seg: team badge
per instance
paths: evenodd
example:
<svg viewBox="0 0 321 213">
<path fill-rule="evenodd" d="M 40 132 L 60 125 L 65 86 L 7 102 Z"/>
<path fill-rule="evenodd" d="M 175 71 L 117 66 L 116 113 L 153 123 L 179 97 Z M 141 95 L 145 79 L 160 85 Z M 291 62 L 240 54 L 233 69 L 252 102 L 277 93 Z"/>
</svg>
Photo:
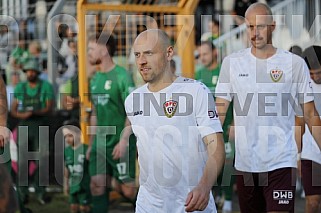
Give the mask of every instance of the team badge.
<svg viewBox="0 0 321 213">
<path fill-rule="evenodd" d="M 278 69 L 274 69 L 270 71 L 270 74 L 272 81 L 277 82 L 281 79 L 283 75 L 283 71 L 282 71 Z"/>
<path fill-rule="evenodd" d="M 165 114 L 168 118 L 172 118 L 174 115 L 176 111 L 178 104 L 178 102 L 173 100 L 168 100 L 170 101 L 166 101 L 163 105 L 164 112 Z"/>
</svg>

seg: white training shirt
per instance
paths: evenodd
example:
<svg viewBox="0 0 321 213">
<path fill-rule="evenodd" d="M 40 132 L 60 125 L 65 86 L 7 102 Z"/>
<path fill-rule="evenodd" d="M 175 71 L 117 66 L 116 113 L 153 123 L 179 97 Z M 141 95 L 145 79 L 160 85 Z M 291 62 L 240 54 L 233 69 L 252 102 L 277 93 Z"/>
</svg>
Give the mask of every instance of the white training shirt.
<svg viewBox="0 0 321 213">
<path fill-rule="evenodd" d="M 233 54 L 225 58 L 222 64 L 219 80 L 216 89 L 216 97 L 224 98 L 230 102 L 233 98 L 234 111 L 235 133 L 235 168 L 240 171 L 249 172 L 263 172 L 272 171 L 279 168 L 290 167 L 297 167 L 297 148 L 294 137 L 295 113 L 299 111 L 299 107 L 296 103 L 304 103 L 312 101 L 313 97 L 307 95 L 313 91 L 309 85 L 310 80 L 309 71 L 303 59 L 287 51 L 278 49 L 274 55 L 267 59 L 258 59 L 251 53 L 251 49 L 249 48 Z M 299 93 L 303 93 L 304 99 L 298 99 Z"/>
<path fill-rule="evenodd" d="M 136 213 L 146 212 L 161 213 L 167 212 L 176 213 L 185 212 L 185 203 L 188 193 L 198 184 L 203 172 L 207 159 L 206 147 L 202 140 L 203 137 L 216 132 L 223 132 L 216 112 L 213 98 L 207 87 L 203 84 L 194 80 L 180 77 L 178 77 L 171 85 L 158 92 L 149 92 L 148 83 L 132 92 L 127 98 L 125 102 L 126 111 L 134 132 L 137 137 L 138 160 L 140 167 L 140 173 L 139 177 L 140 187 L 136 204 Z M 204 212 L 216 212 L 214 200 L 212 195 L 210 195 L 210 200 L 208 205 Z"/>
<path fill-rule="evenodd" d="M 305 125 L 305 132 L 303 136 L 301 159 L 304 159 L 311 160 L 317 163 L 321 164 L 321 152 L 316 142 L 312 136 L 310 131 L 307 125 Z M 315 99 L 314 98 L 316 108 L 319 114 L 321 114 L 321 85 L 317 84 L 313 81 L 311 82 Z"/>
</svg>

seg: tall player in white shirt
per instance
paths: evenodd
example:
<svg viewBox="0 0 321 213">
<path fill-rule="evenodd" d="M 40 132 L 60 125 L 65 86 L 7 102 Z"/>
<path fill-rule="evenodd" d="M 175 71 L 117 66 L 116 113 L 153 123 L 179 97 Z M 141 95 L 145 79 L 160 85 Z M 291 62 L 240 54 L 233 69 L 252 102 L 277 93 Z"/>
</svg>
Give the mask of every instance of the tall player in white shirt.
<svg viewBox="0 0 321 213">
<path fill-rule="evenodd" d="M 300 117 L 301 122 L 304 132 L 302 140 L 301 165 L 301 170 L 302 180 L 305 192 L 306 197 L 305 213 L 316 213 L 321 212 L 321 152 L 317 144 L 313 138 L 309 129 L 306 125 L 304 127 L 304 122 L 302 117 Z M 312 80 L 311 84 L 312 86 L 315 99 L 315 105 L 320 115 L 321 112 L 321 97 L 320 99 L 321 91 L 321 46 L 310 46 L 303 52 L 303 56 L 307 64 L 310 71 L 310 75 Z M 321 131 L 315 129 L 315 131 Z"/>
<path fill-rule="evenodd" d="M 138 158 L 140 169 L 140 186 L 136 204 L 136 213 L 149 212 L 161 213 L 166 212 L 177 213 L 197 211 L 208 212 L 217 212 L 211 190 L 223 165 L 225 155 L 222 134 L 222 129 L 215 108 L 214 101 L 207 88 L 203 84 L 190 79 L 175 76 L 170 70 L 170 61 L 173 56 L 173 48 L 168 37 L 163 31 L 156 29 L 151 29 L 141 33 L 136 39 L 134 45 L 134 54 L 138 69 L 146 84 L 130 94 L 125 101 L 126 110 L 134 133 L 137 137 Z"/>
<path fill-rule="evenodd" d="M 216 102 L 222 124 L 226 110 L 233 99 L 234 101 L 235 137 L 235 167 L 239 174 L 237 182 L 241 212 L 251 213 L 264 212 L 294 212 L 295 173 L 297 154 L 297 149 L 294 137 L 294 118 L 295 112 L 298 108 L 295 103 L 301 104 L 304 108 L 304 118 L 311 130 L 313 126 L 321 126 L 319 116 L 315 116 L 313 97 L 306 94 L 312 92 L 309 83 L 310 79 L 307 67 L 303 59 L 286 51 L 275 48 L 272 43 L 272 36 L 275 26 L 271 10 L 267 5 L 260 3 L 254 3 L 248 9 L 245 15 L 248 35 L 252 44 L 251 48 L 246 49 L 225 58 L 222 65 L 218 84 L 216 88 Z M 321 135 L 313 131 L 313 135 L 321 148 Z"/>
</svg>

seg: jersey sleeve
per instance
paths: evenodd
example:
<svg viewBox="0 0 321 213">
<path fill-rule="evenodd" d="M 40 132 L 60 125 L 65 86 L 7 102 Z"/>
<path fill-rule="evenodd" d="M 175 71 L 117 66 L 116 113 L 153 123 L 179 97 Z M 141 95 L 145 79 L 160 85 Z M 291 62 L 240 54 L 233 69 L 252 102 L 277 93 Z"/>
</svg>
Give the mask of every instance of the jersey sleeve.
<svg viewBox="0 0 321 213">
<path fill-rule="evenodd" d="M 298 97 L 302 97 L 304 98 L 299 98 L 298 102 L 301 104 L 307 103 L 313 101 L 314 99 L 311 81 L 311 79 L 307 65 L 303 62 L 298 66 L 296 82 L 298 83 L 297 92 L 299 94 Z"/>
<path fill-rule="evenodd" d="M 44 82 L 43 85 L 43 91 L 44 97 L 44 101 L 53 100 L 54 100 L 54 91 L 52 85 L 48 82 Z"/>
<path fill-rule="evenodd" d="M 17 84 L 17 85 L 14 90 L 14 98 L 20 100 L 22 100 L 23 92 L 23 84 L 25 83 L 21 83 Z"/>
<path fill-rule="evenodd" d="M 130 96 L 129 94 L 125 100 L 125 108 L 126 114 L 130 122 L 132 123 L 133 109 L 133 96 L 131 93 Z"/>
<path fill-rule="evenodd" d="M 219 120 L 217 111 L 216 111 L 214 99 L 210 91 L 203 83 L 199 83 L 200 85 L 197 94 L 195 98 L 196 99 L 194 103 L 196 118 L 197 126 L 200 132 L 202 138 L 210 134 L 221 132 L 222 132 L 222 128 Z"/>
<path fill-rule="evenodd" d="M 232 92 L 230 70 L 230 59 L 226 58 L 223 62 L 221 68 L 219 77 L 217 85 L 215 89 L 215 97 L 217 97 L 225 99 L 231 102 L 232 100 L 232 95 L 231 97 Z"/>
</svg>

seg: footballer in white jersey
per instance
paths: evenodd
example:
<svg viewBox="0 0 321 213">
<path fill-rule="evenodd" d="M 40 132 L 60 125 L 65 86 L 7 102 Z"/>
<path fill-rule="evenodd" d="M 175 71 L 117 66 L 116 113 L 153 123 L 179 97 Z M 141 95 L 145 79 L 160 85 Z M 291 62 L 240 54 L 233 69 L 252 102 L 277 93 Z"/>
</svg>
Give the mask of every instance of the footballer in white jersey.
<svg viewBox="0 0 321 213">
<path fill-rule="evenodd" d="M 137 199 L 136 208 L 136 212 L 157 212 L 161 213 L 165 212 L 178 213 L 185 212 L 184 203 L 188 193 L 198 184 L 202 175 L 208 156 L 205 145 L 202 140 L 203 137 L 213 133 L 222 132 L 222 130 L 215 107 L 213 98 L 208 88 L 203 84 L 194 80 L 186 78 L 178 77 L 174 82 L 167 87 L 157 92 L 151 92 L 148 88 L 148 84 L 145 85 L 132 92 L 126 99 L 125 104 L 127 114 L 132 126 L 133 131 L 137 138 L 138 159 L 140 167 L 139 182 L 140 186 Z M 203 212 L 217 212 L 212 194 L 211 196 L 208 205 Z"/>
<path fill-rule="evenodd" d="M 275 54 L 271 57 L 267 59 L 258 59 L 251 53 L 251 49 L 249 48 L 233 54 L 225 58 L 222 65 L 220 77 L 216 90 L 216 96 L 230 101 L 234 99 L 235 144 L 235 167 L 238 171 L 251 172 L 265 172 L 287 167 L 297 168 L 297 149 L 294 137 L 295 113 L 300 108 L 295 102 L 302 104 L 313 101 L 313 96 L 308 96 L 313 91 L 309 85 L 310 81 L 308 69 L 303 59 L 287 51 L 277 49 Z"/>
</svg>

